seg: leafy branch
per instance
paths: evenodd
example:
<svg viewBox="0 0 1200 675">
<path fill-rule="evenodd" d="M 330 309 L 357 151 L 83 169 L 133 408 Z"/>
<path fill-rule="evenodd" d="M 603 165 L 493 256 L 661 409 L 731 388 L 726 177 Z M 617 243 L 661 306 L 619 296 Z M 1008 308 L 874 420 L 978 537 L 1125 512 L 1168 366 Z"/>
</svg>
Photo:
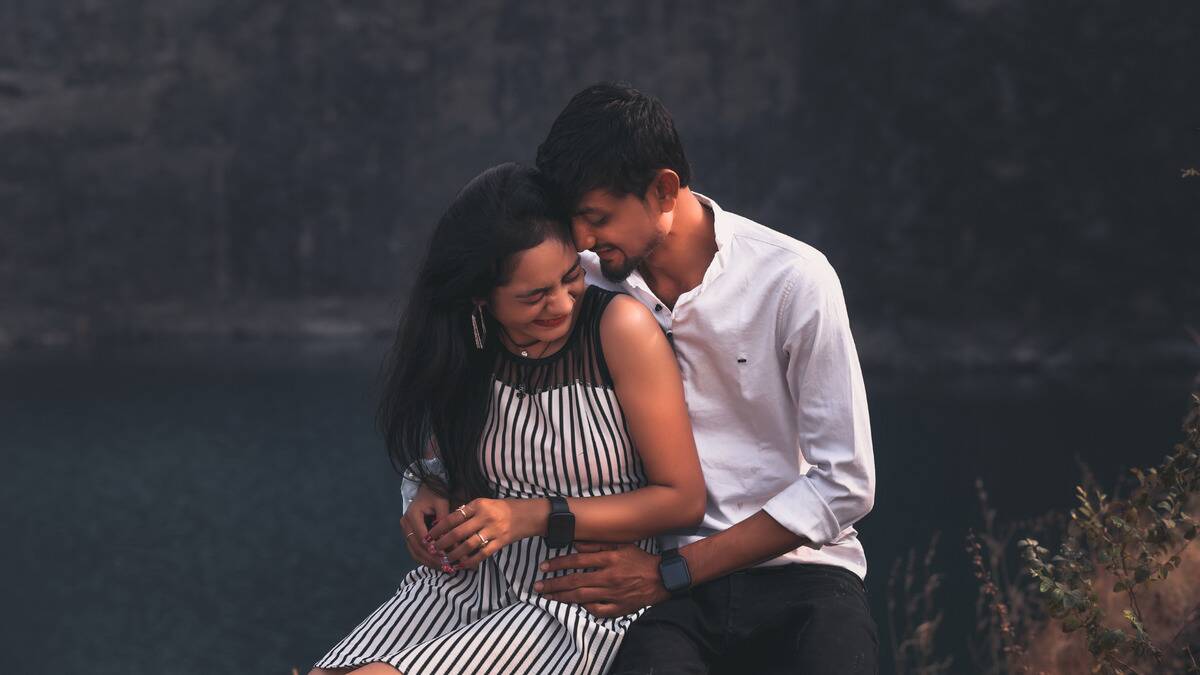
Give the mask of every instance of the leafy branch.
<svg viewBox="0 0 1200 675">
<path fill-rule="evenodd" d="M 1037 591 L 1051 618 L 1059 622 L 1065 634 L 1082 630 L 1095 663 L 1094 672 L 1118 674 L 1140 672 L 1136 664 L 1152 662 L 1156 670 L 1164 664 L 1164 652 L 1149 634 L 1138 596 L 1151 584 L 1166 579 L 1181 563 L 1181 554 L 1197 536 L 1197 521 L 1189 509 L 1196 504 L 1200 490 L 1200 396 L 1193 395 L 1193 406 L 1184 423 L 1185 439 L 1156 468 L 1131 470 L 1137 485 L 1126 499 L 1112 499 L 1099 488 L 1076 487 L 1077 507 L 1070 512 L 1072 522 L 1067 536 L 1054 556 L 1035 539 L 1024 539 L 1018 543 L 1027 573 L 1037 582 Z M 1121 610 L 1122 622 L 1113 622 L 1107 617 L 1096 587 L 1098 567 L 1115 581 L 1111 592 L 1124 594 L 1128 605 Z"/>
</svg>

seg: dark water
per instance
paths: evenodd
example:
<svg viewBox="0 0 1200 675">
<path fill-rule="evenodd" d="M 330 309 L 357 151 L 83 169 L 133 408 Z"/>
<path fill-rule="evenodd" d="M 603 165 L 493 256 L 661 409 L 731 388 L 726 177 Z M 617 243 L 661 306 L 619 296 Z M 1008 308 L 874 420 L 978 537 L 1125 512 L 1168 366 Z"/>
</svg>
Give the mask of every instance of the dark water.
<svg viewBox="0 0 1200 675">
<path fill-rule="evenodd" d="M 410 565 L 400 536 L 398 483 L 371 425 L 373 375 L 381 347 L 373 344 L 316 350 L 290 345 L 124 351 L 87 356 L 52 354 L 10 356 L 0 362 L 0 536 L 7 545 L 0 561 L 0 650 L 11 664 L 37 664 L 38 671 L 61 673 L 289 673 L 306 667 L 389 594 Z M 955 672 L 971 672 L 959 647 L 973 618 L 974 591 L 961 545 L 963 530 L 977 521 L 973 480 L 982 475 L 1002 516 L 1018 519 L 1070 504 L 1078 454 L 1107 483 L 1124 467 L 1156 462 L 1178 438 L 1192 372 L 1075 375 L 1066 379 L 1026 376 L 910 376 L 868 372 L 879 487 L 876 509 L 860 526 L 872 569 L 867 578 L 882 636 L 886 635 L 884 588 L 890 563 L 910 547 L 924 549 L 934 529 L 944 532 L 938 564 L 946 574 L 944 649 L 961 653 Z"/>
</svg>

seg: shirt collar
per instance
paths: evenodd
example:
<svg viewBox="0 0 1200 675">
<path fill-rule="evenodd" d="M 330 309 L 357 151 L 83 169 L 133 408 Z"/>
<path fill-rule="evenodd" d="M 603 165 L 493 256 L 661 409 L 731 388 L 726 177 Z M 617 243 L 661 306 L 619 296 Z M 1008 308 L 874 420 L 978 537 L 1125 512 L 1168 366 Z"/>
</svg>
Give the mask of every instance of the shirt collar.
<svg viewBox="0 0 1200 675">
<path fill-rule="evenodd" d="M 727 215 L 714 200 L 700 193 L 693 191 L 692 193 L 700 203 L 709 207 L 713 211 L 714 217 L 714 228 L 716 243 L 719 251 L 725 249 L 727 244 L 733 239 L 733 228 Z"/>
</svg>

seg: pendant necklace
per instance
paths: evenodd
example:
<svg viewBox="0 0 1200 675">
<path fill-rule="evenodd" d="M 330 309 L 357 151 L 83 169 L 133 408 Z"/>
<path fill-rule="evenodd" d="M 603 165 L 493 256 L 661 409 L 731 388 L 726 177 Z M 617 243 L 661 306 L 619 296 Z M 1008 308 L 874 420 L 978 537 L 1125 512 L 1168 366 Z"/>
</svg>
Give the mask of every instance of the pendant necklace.
<svg viewBox="0 0 1200 675">
<path fill-rule="evenodd" d="M 504 327 L 500 326 L 506 340 L 519 350 L 519 355 L 525 358 L 530 358 L 529 352 L 527 348 L 544 341 L 538 339 L 528 343 L 522 344 L 515 341 Z M 517 398 L 523 398 L 526 393 L 529 393 L 529 382 L 532 372 L 532 367 L 527 365 L 523 367 L 524 375 L 516 385 L 517 393 Z M 551 342 L 546 342 L 536 358 L 541 358 L 555 340 Z"/>
<path fill-rule="evenodd" d="M 536 340 L 523 344 L 517 342 L 511 336 L 505 328 L 501 325 L 501 329 L 508 342 L 518 349 L 521 357 L 530 358 L 529 352 L 527 348 L 544 341 L 540 340 Z M 553 342 L 559 341 L 557 340 L 546 342 L 536 358 L 541 358 L 545 353 Z"/>
</svg>

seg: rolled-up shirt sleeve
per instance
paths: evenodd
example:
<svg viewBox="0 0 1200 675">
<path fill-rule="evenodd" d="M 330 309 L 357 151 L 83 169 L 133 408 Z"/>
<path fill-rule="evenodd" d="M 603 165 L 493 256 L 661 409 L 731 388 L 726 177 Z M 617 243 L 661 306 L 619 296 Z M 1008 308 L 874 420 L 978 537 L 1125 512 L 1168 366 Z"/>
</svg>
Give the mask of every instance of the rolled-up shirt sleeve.
<svg viewBox="0 0 1200 675">
<path fill-rule="evenodd" d="M 865 389 L 840 282 L 834 270 L 822 256 L 808 260 L 792 274 L 777 317 L 777 339 L 782 342 L 788 386 L 798 423 L 800 456 L 810 465 L 808 471 L 767 502 L 762 509 L 783 526 L 809 541 L 804 545 L 818 548 L 838 539 L 841 534 L 870 511 L 874 503 L 875 477 L 872 442 Z"/>
</svg>

